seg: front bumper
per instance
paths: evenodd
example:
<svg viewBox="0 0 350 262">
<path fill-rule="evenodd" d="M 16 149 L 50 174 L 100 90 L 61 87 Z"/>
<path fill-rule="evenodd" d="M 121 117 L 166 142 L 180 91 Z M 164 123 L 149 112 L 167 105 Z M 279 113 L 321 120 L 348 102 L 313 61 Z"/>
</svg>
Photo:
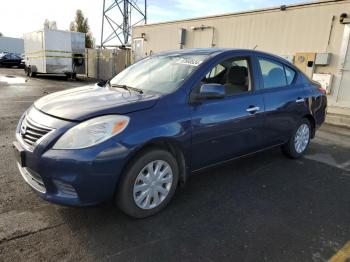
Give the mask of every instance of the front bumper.
<svg viewBox="0 0 350 262">
<path fill-rule="evenodd" d="M 91 149 L 77 150 L 48 150 L 44 154 L 39 155 L 21 148 L 24 161 L 17 161 L 18 168 L 23 178 L 31 188 L 41 196 L 45 200 L 59 204 L 75 206 L 84 206 L 93 205 L 112 200 L 114 195 L 119 176 L 124 165 L 128 150 L 124 146 L 116 145 L 112 148 L 110 147 L 101 151 L 95 151 Z M 18 142 L 14 142 L 15 148 L 22 147 Z"/>
<path fill-rule="evenodd" d="M 45 115 L 36 109 L 32 109 L 20 119 L 16 132 L 17 141 L 13 142 L 17 165 L 22 176 L 29 186 L 43 198 L 49 201 L 65 205 L 80 206 L 92 205 L 111 200 L 113 199 L 117 183 L 131 150 L 116 140 L 108 140 L 98 145 L 89 148 L 73 150 L 56 150 L 52 149 L 53 145 L 61 135 L 69 129 L 74 123 L 67 122 Z M 53 129 L 32 145 L 30 145 L 22 138 L 26 136 L 21 134 L 21 128 L 23 119 L 29 115 L 33 123 L 41 121 L 48 124 Z"/>
</svg>

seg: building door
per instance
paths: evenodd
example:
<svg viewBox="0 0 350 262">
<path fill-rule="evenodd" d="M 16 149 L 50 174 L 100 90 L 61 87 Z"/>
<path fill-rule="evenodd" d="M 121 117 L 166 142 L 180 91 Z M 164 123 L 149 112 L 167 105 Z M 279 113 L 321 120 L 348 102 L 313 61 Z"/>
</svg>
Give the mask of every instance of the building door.
<svg viewBox="0 0 350 262">
<path fill-rule="evenodd" d="M 133 62 L 136 62 L 142 59 L 143 57 L 143 40 L 142 38 L 138 38 L 133 40 Z"/>
<path fill-rule="evenodd" d="M 193 37 L 193 41 L 192 46 L 189 47 L 191 48 L 211 48 L 213 43 L 213 36 L 214 38 L 213 31 L 214 29 L 210 27 L 211 28 L 197 29 L 192 31 Z"/>
<path fill-rule="evenodd" d="M 343 43 L 341 53 L 342 51 L 345 55 L 339 66 L 341 76 L 340 81 L 339 90 L 337 98 L 337 102 L 341 105 L 346 107 L 350 107 L 350 43 L 349 39 L 350 29 L 350 25 L 345 25 L 345 29 L 344 33 L 345 37 L 346 35 L 348 36 L 343 38 L 346 39 L 346 44 Z"/>
</svg>

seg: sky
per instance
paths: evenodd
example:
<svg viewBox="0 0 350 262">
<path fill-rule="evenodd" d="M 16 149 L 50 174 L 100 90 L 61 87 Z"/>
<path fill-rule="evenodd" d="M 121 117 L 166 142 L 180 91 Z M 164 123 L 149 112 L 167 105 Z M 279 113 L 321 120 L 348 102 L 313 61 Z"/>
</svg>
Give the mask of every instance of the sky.
<svg viewBox="0 0 350 262">
<path fill-rule="evenodd" d="M 99 44 L 101 36 L 102 10 L 103 0 L 97 0 L 33 0 L 29 1 L 25 0 L 1 0 L 0 31 L 4 36 L 15 37 L 22 37 L 24 33 L 42 29 L 45 19 L 56 21 L 58 29 L 67 30 L 71 21 L 73 20 L 77 9 L 81 9 L 86 17 L 88 18 L 91 31 L 96 40 L 96 43 Z M 148 23 L 151 23 L 174 20 L 233 12 L 269 7 L 305 2 L 305 0 L 148 0 L 148 10 L 147 14 L 148 18 Z M 114 0 L 106 0 L 106 5 L 109 5 Z M 133 0 L 141 4 L 144 0 Z M 117 13 L 114 14 L 115 20 L 117 20 Z"/>
</svg>

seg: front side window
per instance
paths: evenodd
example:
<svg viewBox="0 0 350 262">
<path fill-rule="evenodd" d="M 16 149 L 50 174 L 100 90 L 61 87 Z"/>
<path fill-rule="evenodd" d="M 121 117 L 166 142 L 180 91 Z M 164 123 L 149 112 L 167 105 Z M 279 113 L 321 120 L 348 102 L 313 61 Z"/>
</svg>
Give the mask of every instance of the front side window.
<svg viewBox="0 0 350 262">
<path fill-rule="evenodd" d="M 167 55 L 151 56 L 140 61 L 127 68 L 113 78 L 110 82 L 111 86 L 116 85 L 124 85 L 137 88 L 146 91 L 151 91 L 165 94 L 170 93 L 177 89 L 192 72 L 196 70 L 199 66 L 207 57 L 207 55 L 183 55 Z"/>
<path fill-rule="evenodd" d="M 250 91 L 252 90 L 252 86 L 250 74 L 251 71 L 248 59 L 246 58 L 231 58 L 221 62 L 215 66 L 207 73 L 205 77 L 202 81 L 202 84 L 211 83 L 221 84 L 224 85 L 226 94 L 228 96 L 234 95 Z"/>
<path fill-rule="evenodd" d="M 296 72 L 292 69 L 280 63 L 271 60 L 260 58 L 259 57 L 259 61 L 261 72 L 263 79 L 264 88 L 273 88 L 286 86 L 291 84 L 295 78 Z"/>
</svg>

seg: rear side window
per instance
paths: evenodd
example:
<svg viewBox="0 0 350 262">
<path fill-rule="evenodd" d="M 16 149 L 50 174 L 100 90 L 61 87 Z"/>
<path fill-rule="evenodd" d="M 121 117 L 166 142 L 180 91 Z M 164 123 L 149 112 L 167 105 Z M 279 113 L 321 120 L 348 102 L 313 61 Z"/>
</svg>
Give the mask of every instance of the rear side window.
<svg viewBox="0 0 350 262">
<path fill-rule="evenodd" d="M 259 57 L 259 62 L 261 71 L 263 78 L 264 88 L 273 88 L 285 86 L 290 85 L 293 81 L 295 77 L 295 73 L 296 74 L 294 70 L 280 63 L 271 60 L 260 58 Z"/>
</svg>

